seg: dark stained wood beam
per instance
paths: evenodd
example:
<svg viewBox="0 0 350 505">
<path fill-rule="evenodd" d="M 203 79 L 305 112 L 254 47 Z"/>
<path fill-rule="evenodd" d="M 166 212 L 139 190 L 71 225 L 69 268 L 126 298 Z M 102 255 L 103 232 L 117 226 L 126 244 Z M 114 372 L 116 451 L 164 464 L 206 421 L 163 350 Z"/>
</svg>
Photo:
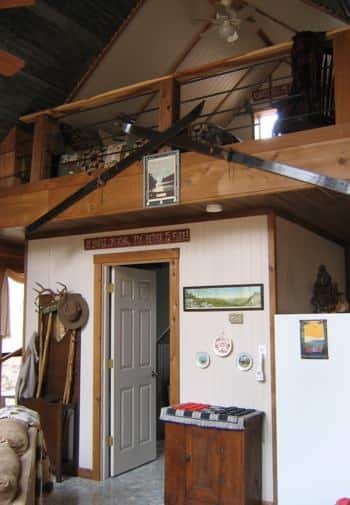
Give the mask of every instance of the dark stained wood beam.
<svg viewBox="0 0 350 505">
<path fill-rule="evenodd" d="M 274 44 L 270 37 L 267 34 L 262 28 L 259 28 L 256 33 L 257 33 L 258 37 L 259 37 L 266 47 L 272 46 Z"/>
<path fill-rule="evenodd" d="M 37 0 L 1 0 L 0 5 L 0 10 L 5 9 L 21 7 L 25 7 L 35 5 L 36 1 Z"/>
<path fill-rule="evenodd" d="M 317 2 L 315 2 L 312 0 L 302 0 L 302 2 L 312 7 L 316 10 L 320 11 L 336 19 L 346 23 L 349 24 L 349 19 L 334 12 L 321 5 Z"/>
<path fill-rule="evenodd" d="M 0 50 L 0 74 L 5 76 L 10 77 L 14 75 L 20 71 L 25 65 L 25 61 L 24 60 L 13 55 L 5 51 Z"/>
</svg>

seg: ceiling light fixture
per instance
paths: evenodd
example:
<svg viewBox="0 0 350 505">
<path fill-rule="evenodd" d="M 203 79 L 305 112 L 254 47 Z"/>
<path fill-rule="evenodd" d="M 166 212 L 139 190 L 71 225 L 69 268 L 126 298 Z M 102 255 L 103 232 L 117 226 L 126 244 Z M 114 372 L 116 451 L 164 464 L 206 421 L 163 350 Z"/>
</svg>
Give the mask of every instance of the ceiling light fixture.
<svg viewBox="0 0 350 505">
<path fill-rule="evenodd" d="M 223 211 L 223 206 L 219 203 L 208 203 L 206 206 L 206 212 L 209 213 L 219 213 Z"/>
</svg>

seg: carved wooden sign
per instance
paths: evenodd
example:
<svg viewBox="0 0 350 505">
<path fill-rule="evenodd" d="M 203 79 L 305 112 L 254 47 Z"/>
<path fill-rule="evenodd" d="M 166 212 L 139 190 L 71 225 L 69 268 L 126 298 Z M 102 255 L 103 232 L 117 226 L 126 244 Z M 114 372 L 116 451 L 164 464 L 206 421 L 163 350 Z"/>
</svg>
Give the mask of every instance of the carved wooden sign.
<svg viewBox="0 0 350 505">
<path fill-rule="evenodd" d="M 190 229 L 177 229 L 175 230 L 166 230 L 142 233 L 137 233 L 113 236 L 89 238 L 84 240 L 84 250 L 91 250 L 139 246 L 146 246 L 190 241 Z"/>
</svg>

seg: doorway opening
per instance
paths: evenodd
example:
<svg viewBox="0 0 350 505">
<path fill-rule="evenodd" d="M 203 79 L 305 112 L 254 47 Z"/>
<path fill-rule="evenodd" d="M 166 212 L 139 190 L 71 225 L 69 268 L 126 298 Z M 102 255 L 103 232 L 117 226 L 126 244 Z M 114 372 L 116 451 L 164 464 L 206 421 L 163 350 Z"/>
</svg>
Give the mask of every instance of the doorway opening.
<svg viewBox="0 0 350 505">
<path fill-rule="evenodd" d="M 95 256 L 95 281 L 101 296 L 95 297 L 95 325 L 102 330 L 102 339 L 95 338 L 94 359 L 95 363 L 94 386 L 95 395 L 94 422 L 94 447 L 93 470 L 94 478 L 103 479 L 121 474 L 157 458 L 157 448 L 163 447 L 164 431 L 162 424 L 158 421 L 160 410 L 163 406 L 178 402 L 179 398 L 179 343 L 178 326 L 179 284 L 178 265 L 179 249 L 169 249 Z M 100 390 L 102 402 L 96 401 Z M 99 367 L 101 371 L 100 380 L 97 373 Z"/>
</svg>

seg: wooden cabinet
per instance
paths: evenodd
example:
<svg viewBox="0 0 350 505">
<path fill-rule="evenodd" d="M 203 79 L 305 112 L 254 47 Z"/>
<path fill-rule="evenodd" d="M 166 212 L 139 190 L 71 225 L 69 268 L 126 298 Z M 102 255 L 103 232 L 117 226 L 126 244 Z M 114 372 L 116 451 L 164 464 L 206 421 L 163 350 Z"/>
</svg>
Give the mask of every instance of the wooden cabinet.
<svg viewBox="0 0 350 505">
<path fill-rule="evenodd" d="M 209 428 L 166 422 L 165 461 L 165 505 L 261 505 L 261 432 L 262 416 L 257 415 L 247 421 L 245 430 L 230 430 Z"/>
</svg>

